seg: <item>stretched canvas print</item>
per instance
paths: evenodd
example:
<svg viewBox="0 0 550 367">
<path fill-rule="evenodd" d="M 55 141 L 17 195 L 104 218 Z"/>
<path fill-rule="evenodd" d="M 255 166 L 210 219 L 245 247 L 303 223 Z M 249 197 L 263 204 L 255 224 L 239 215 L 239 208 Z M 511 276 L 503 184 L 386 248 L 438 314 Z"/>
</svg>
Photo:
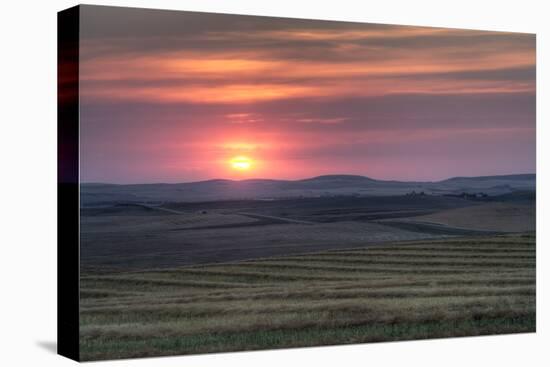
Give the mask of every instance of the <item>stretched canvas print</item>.
<svg viewBox="0 0 550 367">
<path fill-rule="evenodd" d="M 59 13 L 59 353 L 77 360 L 95 360 L 528 332 L 535 332 L 535 34 L 516 33 L 95 6 L 77 6 Z"/>
</svg>

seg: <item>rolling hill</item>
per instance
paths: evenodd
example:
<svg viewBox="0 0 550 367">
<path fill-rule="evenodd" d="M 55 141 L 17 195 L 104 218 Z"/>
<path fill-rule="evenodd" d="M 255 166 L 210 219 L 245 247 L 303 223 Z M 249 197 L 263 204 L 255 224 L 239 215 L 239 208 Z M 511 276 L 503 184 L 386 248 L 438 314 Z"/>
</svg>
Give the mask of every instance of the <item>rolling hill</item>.
<svg viewBox="0 0 550 367">
<path fill-rule="evenodd" d="M 234 180 L 218 179 L 186 183 L 122 184 L 85 183 L 81 185 L 81 206 L 87 206 L 110 204 L 117 202 L 193 202 L 244 199 L 272 199 L 347 195 L 364 196 L 378 196 L 403 195 L 415 191 L 438 195 L 483 192 L 491 196 L 509 194 L 518 191 L 535 191 L 536 178 L 535 174 L 521 174 L 519 175 L 468 177 L 458 177 L 436 182 L 410 182 L 378 180 L 363 176 L 351 175 L 328 175 L 299 180 L 280 180 L 262 179 Z"/>
</svg>

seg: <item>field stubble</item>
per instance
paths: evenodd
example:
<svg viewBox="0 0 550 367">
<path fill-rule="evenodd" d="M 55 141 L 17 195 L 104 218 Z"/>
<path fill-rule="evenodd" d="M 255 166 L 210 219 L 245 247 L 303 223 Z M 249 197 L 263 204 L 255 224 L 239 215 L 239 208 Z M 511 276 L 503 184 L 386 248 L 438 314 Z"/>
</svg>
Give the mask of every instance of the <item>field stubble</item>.
<svg viewBox="0 0 550 367">
<path fill-rule="evenodd" d="M 81 278 L 80 344 L 82 360 L 199 353 L 398 340 L 535 331 L 535 235 L 524 234 L 397 243 L 366 248 L 266 258 L 247 261 L 144 271 L 126 271 L 107 274 L 82 273 Z"/>
</svg>

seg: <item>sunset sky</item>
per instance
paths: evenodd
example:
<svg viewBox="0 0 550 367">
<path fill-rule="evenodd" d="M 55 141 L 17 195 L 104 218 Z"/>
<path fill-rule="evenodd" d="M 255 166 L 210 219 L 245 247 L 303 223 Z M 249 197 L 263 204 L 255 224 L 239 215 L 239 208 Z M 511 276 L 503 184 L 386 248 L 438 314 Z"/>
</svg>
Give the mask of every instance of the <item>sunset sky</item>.
<svg viewBox="0 0 550 367">
<path fill-rule="evenodd" d="M 358 174 L 380 179 L 415 180 L 437 180 L 452 177 L 535 172 L 535 35 L 526 34 L 399 26 L 104 7 L 81 7 L 80 83 L 81 182 L 124 183 L 184 182 L 218 178 L 244 179 L 249 178 L 297 179 L 326 174 Z"/>
</svg>

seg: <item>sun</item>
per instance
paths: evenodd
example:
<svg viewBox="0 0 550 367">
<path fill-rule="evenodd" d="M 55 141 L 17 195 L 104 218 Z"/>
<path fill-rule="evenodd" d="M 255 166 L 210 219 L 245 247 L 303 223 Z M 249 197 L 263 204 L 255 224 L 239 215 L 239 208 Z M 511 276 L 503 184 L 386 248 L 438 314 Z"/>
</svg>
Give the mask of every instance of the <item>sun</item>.
<svg viewBox="0 0 550 367">
<path fill-rule="evenodd" d="M 252 160 L 249 158 L 245 156 L 235 156 L 237 157 L 233 157 L 230 161 L 230 164 L 233 169 L 239 171 L 247 171 L 251 169 L 252 165 Z"/>
</svg>

